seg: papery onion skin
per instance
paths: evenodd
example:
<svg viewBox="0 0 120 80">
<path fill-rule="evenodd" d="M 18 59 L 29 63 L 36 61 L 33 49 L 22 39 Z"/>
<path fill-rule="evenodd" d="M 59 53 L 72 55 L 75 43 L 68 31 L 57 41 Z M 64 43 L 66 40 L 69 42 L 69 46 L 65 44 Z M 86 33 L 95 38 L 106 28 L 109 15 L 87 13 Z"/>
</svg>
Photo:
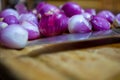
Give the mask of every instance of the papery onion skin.
<svg viewBox="0 0 120 80">
<path fill-rule="evenodd" d="M 39 29 L 41 34 L 46 37 L 54 36 L 59 35 L 63 33 L 68 30 L 68 19 L 64 14 L 59 12 L 60 13 L 55 13 L 48 15 L 46 15 L 42 16 L 42 17 L 39 23 Z"/>
<path fill-rule="evenodd" d="M 2 30 L 0 36 L 2 46 L 3 45 L 9 48 L 18 49 L 24 48 L 26 46 L 28 39 L 28 32 L 19 25 L 17 24 L 14 24 L 10 25 Z"/>
<path fill-rule="evenodd" d="M 21 14 L 19 18 L 19 22 L 22 23 L 23 21 L 27 21 L 32 22 L 38 25 L 38 21 L 37 16 L 36 16 L 32 13 L 27 13 L 25 14 Z"/>
<path fill-rule="evenodd" d="M 0 17 L 3 18 L 9 15 L 14 15 L 18 20 L 19 15 L 17 11 L 13 9 L 9 8 L 4 10 L 0 13 Z"/>
<path fill-rule="evenodd" d="M 62 5 L 61 9 L 65 12 L 66 16 L 71 17 L 74 15 L 83 13 L 85 11 L 76 3 L 72 2 L 68 2 L 66 3 L 63 5 Z"/>
<path fill-rule="evenodd" d="M 32 40 L 37 39 L 40 37 L 40 33 L 37 25 L 28 21 L 23 21 L 21 24 L 23 28 L 27 30 L 28 34 L 28 40 Z"/>
<path fill-rule="evenodd" d="M 18 24 L 19 22 L 17 18 L 16 17 L 12 15 L 7 15 L 9 16 L 4 17 L 3 22 L 6 22 L 8 25 L 13 24 Z"/>
<path fill-rule="evenodd" d="M 91 23 L 93 27 L 94 32 L 95 31 L 108 30 L 110 29 L 111 25 L 106 19 L 98 16 L 92 16 Z"/>
<path fill-rule="evenodd" d="M 70 33 L 86 33 L 91 32 L 92 28 L 92 27 L 88 20 L 83 17 L 85 16 L 81 15 L 75 15 L 71 17 L 68 22 L 68 29 Z"/>
<path fill-rule="evenodd" d="M 115 16 L 112 12 L 107 10 L 102 10 L 104 11 L 101 11 L 96 15 L 102 17 L 106 19 L 112 24 L 115 18 Z"/>
</svg>

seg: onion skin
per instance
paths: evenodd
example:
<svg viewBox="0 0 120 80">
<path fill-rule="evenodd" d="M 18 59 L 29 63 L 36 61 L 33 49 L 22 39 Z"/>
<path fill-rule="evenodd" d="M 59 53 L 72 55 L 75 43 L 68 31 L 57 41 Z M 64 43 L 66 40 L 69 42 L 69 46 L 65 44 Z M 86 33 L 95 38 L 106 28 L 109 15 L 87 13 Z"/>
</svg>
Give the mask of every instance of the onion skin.
<svg viewBox="0 0 120 80">
<path fill-rule="evenodd" d="M 43 6 L 47 4 L 46 2 L 39 2 L 36 7 L 37 12 L 41 12 L 39 11 L 41 10 Z"/>
<path fill-rule="evenodd" d="M 38 25 L 38 20 L 36 16 L 32 13 L 28 13 L 24 14 L 21 14 L 19 18 L 19 22 L 22 23 L 23 21 L 27 21 L 32 22 Z"/>
<path fill-rule="evenodd" d="M 19 23 L 18 19 L 14 16 L 13 15 L 10 15 L 6 16 L 3 20 L 4 23 L 5 21 L 8 25 L 13 24 L 18 24 Z"/>
<path fill-rule="evenodd" d="M 18 49 L 24 48 L 26 46 L 28 39 L 28 32 L 19 25 L 17 24 L 14 24 L 10 25 L 2 30 L 0 36 L 2 45 L 3 45 L 9 48 Z"/>
<path fill-rule="evenodd" d="M 92 27 L 88 20 L 83 17 L 85 16 L 81 15 L 75 15 L 71 17 L 68 22 L 68 29 L 70 33 L 86 33 L 91 32 L 92 28 Z"/>
<path fill-rule="evenodd" d="M 41 16 L 52 12 L 53 13 L 60 12 L 59 8 L 58 8 L 55 6 L 50 4 L 46 4 L 42 6 L 40 10 L 39 8 L 38 14 L 41 14 Z"/>
<path fill-rule="evenodd" d="M 112 24 L 115 18 L 114 14 L 111 12 L 107 10 L 102 10 L 104 11 L 100 11 L 97 15 L 97 16 L 102 17 L 106 19 Z"/>
<path fill-rule="evenodd" d="M 27 7 L 22 3 L 18 3 L 15 7 L 17 11 L 19 14 L 23 14 L 28 13 Z"/>
<path fill-rule="evenodd" d="M 76 3 L 72 2 L 68 2 L 66 3 L 63 5 L 62 5 L 61 9 L 64 11 L 67 17 L 72 17 L 74 15 L 83 13 L 85 11 Z"/>
<path fill-rule="evenodd" d="M 13 9 L 9 8 L 4 10 L 0 13 L 0 17 L 3 18 L 9 15 L 13 15 L 14 16 L 18 19 L 19 15 L 17 11 Z"/>
<path fill-rule="evenodd" d="M 23 28 L 27 30 L 28 34 L 28 40 L 32 40 L 37 39 L 40 37 L 40 33 L 37 25 L 28 21 L 23 21 L 21 24 Z"/>
<path fill-rule="evenodd" d="M 42 17 L 39 23 L 39 28 L 40 32 L 42 35 L 47 37 L 59 35 L 63 33 L 68 30 L 68 18 L 62 13 L 52 13 L 54 14 L 46 15 L 42 16 Z"/>
<path fill-rule="evenodd" d="M 95 31 L 108 30 L 110 29 L 111 25 L 106 19 L 98 16 L 92 16 L 91 23 L 93 27 L 94 32 Z"/>
</svg>

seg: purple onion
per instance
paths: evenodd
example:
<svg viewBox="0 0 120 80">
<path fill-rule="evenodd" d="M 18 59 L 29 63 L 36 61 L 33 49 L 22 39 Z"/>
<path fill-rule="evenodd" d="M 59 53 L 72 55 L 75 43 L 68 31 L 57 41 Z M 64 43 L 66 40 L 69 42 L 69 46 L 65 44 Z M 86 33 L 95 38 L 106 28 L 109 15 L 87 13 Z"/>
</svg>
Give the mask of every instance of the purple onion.
<svg viewBox="0 0 120 80">
<path fill-rule="evenodd" d="M 96 10 L 94 9 L 85 9 L 85 13 L 88 13 L 92 15 L 96 15 Z"/>
<path fill-rule="evenodd" d="M 67 22 L 68 24 L 68 19 L 64 14 L 59 12 L 60 13 L 56 13 L 48 15 L 43 15 L 39 23 L 39 29 L 42 35 L 47 36 L 45 37 L 54 36 L 61 34 L 67 30 L 68 29 L 67 25 L 68 26 Z"/>
<path fill-rule="evenodd" d="M 42 7 L 48 3 L 44 2 L 39 2 L 36 7 L 37 12 L 39 12 L 42 8 Z"/>
<path fill-rule="evenodd" d="M 68 22 L 68 29 L 70 33 L 87 33 L 91 31 L 92 30 L 92 26 L 91 25 L 87 19 L 85 19 L 83 15 L 75 15 L 71 17 Z"/>
<path fill-rule="evenodd" d="M 27 31 L 20 26 L 21 25 L 15 24 L 11 24 L 13 25 L 10 25 L 2 30 L 0 36 L 0 38 L 1 44 L 9 48 L 20 49 L 20 48 L 24 48 L 26 46 L 28 39 L 28 35 Z"/>
<path fill-rule="evenodd" d="M 93 27 L 94 32 L 95 31 L 108 30 L 109 30 L 111 26 L 109 22 L 104 18 L 97 16 L 92 16 L 91 23 Z"/>
<path fill-rule="evenodd" d="M 17 11 L 13 9 L 9 8 L 4 10 L 0 13 L 0 17 L 4 18 L 5 17 L 9 15 L 13 15 L 14 16 L 18 19 L 19 15 Z"/>
<path fill-rule="evenodd" d="M 101 11 L 96 15 L 102 17 L 106 19 L 112 24 L 114 20 L 115 17 L 113 13 L 107 10 L 102 10 L 104 11 Z"/>
<path fill-rule="evenodd" d="M 37 12 L 42 15 L 51 13 L 55 13 L 60 11 L 59 8 L 58 8 L 55 6 L 50 4 L 47 4 L 43 5 L 39 11 Z"/>
<path fill-rule="evenodd" d="M 28 34 L 28 39 L 31 40 L 38 39 L 40 37 L 40 33 L 37 25 L 31 22 L 27 21 L 23 21 L 21 24 L 22 27 L 27 30 Z"/>
<path fill-rule="evenodd" d="M 17 18 L 16 17 L 12 15 L 7 15 L 9 16 L 4 17 L 3 22 L 6 22 L 8 25 L 13 24 L 18 24 L 19 22 Z"/>
<path fill-rule="evenodd" d="M 70 17 L 74 15 L 83 13 L 85 11 L 76 3 L 72 2 L 68 2 L 66 3 L 60 8 L 65 12 L 66 16 Z"/>
<path fill-rule="evenodd" d="M 34 23 L 38 25 L 38 20 L 36 16 L 32 13 L 28 13 L 24 14 L 21 14 L 19 18 L 19 22 L 22 23 L 24 21 L 29 21 Z"/>
</svg>

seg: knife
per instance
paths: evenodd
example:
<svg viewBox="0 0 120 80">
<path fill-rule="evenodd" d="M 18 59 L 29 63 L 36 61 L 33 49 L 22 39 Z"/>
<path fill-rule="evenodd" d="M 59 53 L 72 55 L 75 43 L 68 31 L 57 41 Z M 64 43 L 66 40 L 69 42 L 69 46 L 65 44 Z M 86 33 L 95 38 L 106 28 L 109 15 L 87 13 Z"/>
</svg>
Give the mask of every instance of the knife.
<svg viewBox="0 0 120 80">
<path fill-rule="evenodd" d="M 99 41 L 100 40 L 101 41 L 102 40 L 104 44 L 105 41 L 104 40 L 108 39 L 109 41 L 108 40 L 109 43 L 120 42 L 120 28 L 116 28 L 109 30 L 105 31 L 101 31 L 93 32 L 82 34 L 78 33 L 74 34 L 66 34 L 58 36 L 46 38 L 36 40 L 32 41 L 31 40 L 28 44 L 28 46 L 40 45 L 49 44 L 67 43 L 74 42 L 84 42 L 89 41 L 93 42 L 97 40 Z"/>
<path fill-rule="evenodd" d="M 32 41 L 29 42 L 27 46 L 33 46 L 37 45 L 39 46 L 43 46 L 45 47 L 41 47 L 40 49 L 37 49 L 29 53 L 27 56 L 31 56 L 33 57 L 41 54 L 52 53 L 53 53 L 61 51 L 73 50 L 78 49 L 92 47 L 100 45 L 102 45 L 114 43 L 120 43 L 120 28 L 116 28 L 109 30 L 105 31 L 101 31 L 93 32 L 82 34 L 78 33 L 76 34 L 66 34 L 58 36 L 46 38 L 41 39 Z"/>
</svg>

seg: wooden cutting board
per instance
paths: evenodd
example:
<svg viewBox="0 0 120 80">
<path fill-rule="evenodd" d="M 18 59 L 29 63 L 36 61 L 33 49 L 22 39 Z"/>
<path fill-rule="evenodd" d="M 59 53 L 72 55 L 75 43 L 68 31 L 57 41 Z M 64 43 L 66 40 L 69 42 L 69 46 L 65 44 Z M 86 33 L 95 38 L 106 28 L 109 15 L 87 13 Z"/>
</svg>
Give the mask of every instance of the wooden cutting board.
<svg viewBox="0 0 120 80">
<path fill-rule="evenodd" d="M 12 80 L 17 79 L 22 80 L 120 80 L 120 43 L 116 43 L 118 44 L 112 44 L 100 46 L 93 47 L 89 48 L 73 50 L 62 51 L 49 53 L 47 54 L 38 54 L 41 53 L 41 51 L 40 50 L 45 48 L 46 45 L 40 45 L 28 46 L 21 50 L 14 50 L 5 48 L 1 46 L 0 47 L 0 65 L 2 66 L 0 70 L 3 74 L 9 78 L 13 78 L 8 80 Z M 36 56 L 30 56 L 28 55 L 32 53 L 33 54 L 37 54 Z"/>
</svg>

